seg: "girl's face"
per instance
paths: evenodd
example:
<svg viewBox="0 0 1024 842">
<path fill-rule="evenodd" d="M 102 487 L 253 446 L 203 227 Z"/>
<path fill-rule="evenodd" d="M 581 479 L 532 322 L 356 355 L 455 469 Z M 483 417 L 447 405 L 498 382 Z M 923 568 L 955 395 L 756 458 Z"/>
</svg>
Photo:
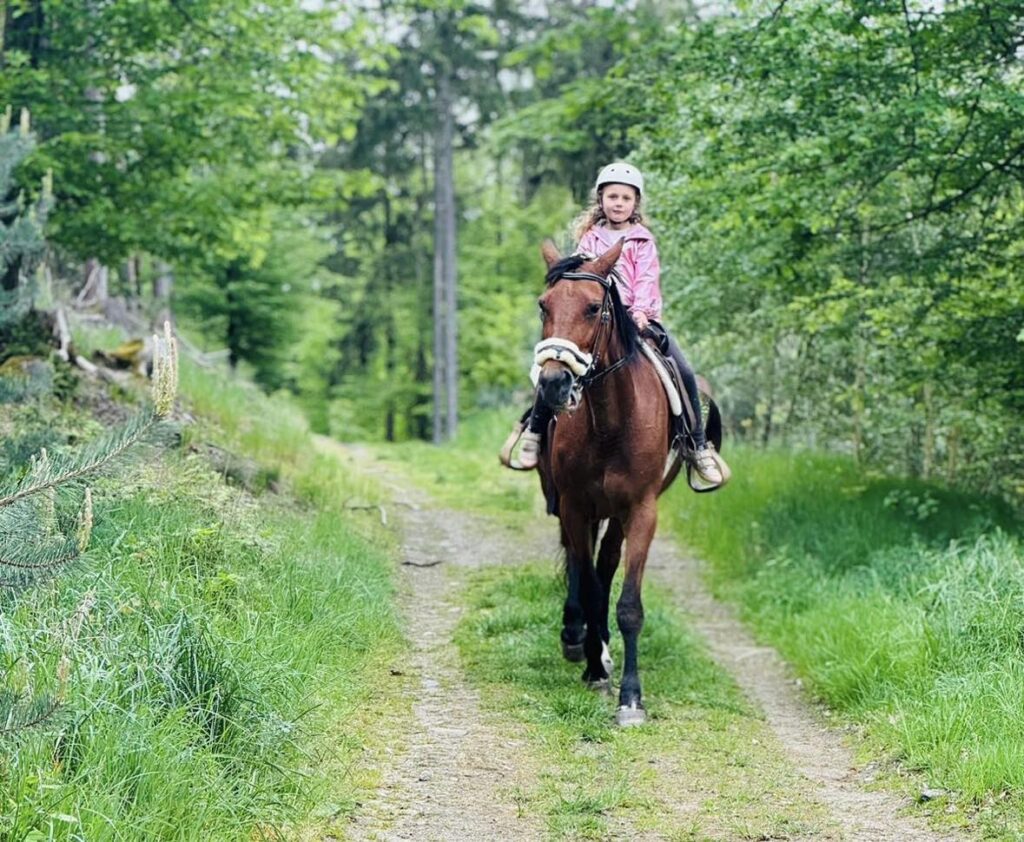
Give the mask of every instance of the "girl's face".
<svg viewBox="0 0 1024 842">
<path fill-rule="evenodd" d="M 601 207 L 612 228 L 623 227 L 628 224 L 636 208 L 638 196 L 635 188 L 629 185 L 610 183 L 603 186 L 601 193 Z"/>
</svg>

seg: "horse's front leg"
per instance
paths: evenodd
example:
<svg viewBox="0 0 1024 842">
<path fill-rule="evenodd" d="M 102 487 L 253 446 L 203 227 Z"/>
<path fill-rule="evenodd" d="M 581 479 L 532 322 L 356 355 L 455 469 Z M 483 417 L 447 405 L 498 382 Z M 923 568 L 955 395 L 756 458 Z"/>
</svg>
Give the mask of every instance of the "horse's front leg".
<svg viewBox="0 0 1024 842">
<path fill-rule="evenodd" d="M 563 627 L 561 633 L 562 652 L 565 659 L 572 662 L 584 661 L 584 642 L 586 629 L 582 604 L 580 566 L 570 562 L 569 557 L 571 552 L 566 544 L 567 559 L 566 578 L 567 594 L 563 609 Z"/>
<path fill-rule="evenodd" d="M 581 592 L 581 581 L 579 565 L 571 563 L 571 549 L 564 525 L 560 522 L 561 542 L 566 554 L 566 578 L 567 592 L 563 610 L 563 625 L 561 633 L 562 652 L 565 659 L 571 662 L 579 662 L 584 660 L 585 621 L 583 611 Z"/>
<path fill-rule="evenodd" d="M 587 518 L 571 513 L 563 503 L 562 510 L 562 520 L 566 544 L 568 578 L 570 583 L 576 582 L 579 594 L 579 601 L 586 626 L 583 642 L 583 653 L 587 665 L 582 676 L 583 680 L 596 687 L 608 687 L 609 674 L 602 657 L 606 649 L 600 633 L 601 625 L 600 610 L 602 602 L 601 584 L 597 576 L 592 557 L 592 538 L 591 525 Z"/>
<path fill-rule="evenodd" d="M 620 562 L 623 534 L 621 523 L 618 519 L 612 518 L 607 523 L 607 528 L 600 542 L 596 565 L 596 571 L 601 587 L 601 601 L 599 611 L 601 619 L 601 636 L 605 646 L 603 657 L 606 670 L 610 673 L 613 667 L 608 645 L 610 641 L 610 634 L 608 622 L 610 594 L 614 577 Z"/>
<path fill-rule="evenodd" d="M 617 604 L 617 623 L 624 640 L 624 660 L 617 715 L 619 725 L 641 724 L 646 719 L 638 670 L 638 639 L 643 625 L 644 615 L 641 595 L 643 575 L 649 548 L 655 532 L 657 517 L 656 498 L 652 495 L 649 499 L 634 507 L 630 513 L 624 528 L 626 545 L 625 572 L 622 592 Z"/>
</svg>

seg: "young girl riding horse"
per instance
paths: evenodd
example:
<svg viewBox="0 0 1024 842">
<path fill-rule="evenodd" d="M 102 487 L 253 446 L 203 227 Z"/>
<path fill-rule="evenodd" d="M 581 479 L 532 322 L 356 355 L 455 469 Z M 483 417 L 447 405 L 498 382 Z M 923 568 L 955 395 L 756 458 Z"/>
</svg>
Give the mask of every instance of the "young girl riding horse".
<svg viewBox="0 0 1024 842">
<path fill-rule="evenodd" d="M 730 475 L 728 467 L 707 441 L 699 410 L 700 404 L 696 377 L 680 348 L 660 323 L 662 311 L 659 258 L 653 235 L 645 225 L 641 207 L 644 190 L 643 176 L 635 167 L 623 162 L 616 162 L 603 167 L 595 181 L 595 204 L 578 218 L 574 233 L 578 240 L 577 253 L 596 258 L 623 239 L 622 250 L 613 270 L 622 301 L 639 330 L 644 333 L 651 325 L 667 337 L 668 351 L 678 367 L 691 405 L 696 411 L 696 423 L 690 431 L 695 447 L 693 467 L 706 487 L 717 487 L 725 483 Z M 538 401 L 532 410 L 526 430 L 522 432 L 519 466 L 524 469 L 536 468 L 538 462 L 542 440 L 553 413 Z"/>
</svg>

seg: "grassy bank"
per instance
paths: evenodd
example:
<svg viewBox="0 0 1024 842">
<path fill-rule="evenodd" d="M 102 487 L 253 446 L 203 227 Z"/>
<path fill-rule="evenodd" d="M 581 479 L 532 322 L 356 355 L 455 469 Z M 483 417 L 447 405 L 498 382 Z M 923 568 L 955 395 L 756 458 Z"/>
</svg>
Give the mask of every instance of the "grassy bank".
<svg viewBox="0 0 1024 842">
<path fill-rule="evenodd" d="M 46 652 L 62 624 L 91 593 L 95 599 L 80 639 L 64 705 L 52 723 L 8 739 L 0 769 L 0 837 L 7 840 L 68 839 L 212 839 L 271 838 L 342 824 L 375 775 L 366 758 L 376 742 L 374 717 L 365 712 L 401 643 L 392 603 L 391 548 L 363 514 L 339 516 L 347 499 L 374 499 L 374 488 L 347 473 L 337 459 L 316 454 L 305 423 L 286 403 L 268 400 L 247 386 L 185 365 L 182 374 L 182 403 L 197 420 L 185 428 L 183 446 L 165 451 L 141 451 L 136 462 L 96 486 L 96 527 L 87 560 L 54 582 L 5 597 L 2 626 L 8 684 L 27 668 L 44 674 L 53 657 Z M 229 485 L 190 444 L 208 441 L 259 462 L 280 492 L 254 495 Z M 67 447 L 73 431 L 96 429 L 82 414 L 46 401 L 32 408 L 0 407 L 0 411 L 21 413 L 14 432 L 31 440 L 46 426 L 52 447 Z"/>
<path fill-rule="evenodd" d="M 699 497 L 678 486 L 662 506 L 662 523 L 709 562 L 710 581 L 718 593 L 740 604 L 746 620 L 808 679 L 813 692 L 852 721 L 863 724 L 868 749 L 921 773 L 930 786 L 948 792 L 937 807 L 965 816 L 981 808 L 980 825 L 993 833 L 1014 835 L 1023 831 L 1024 747 L 1018 738 L 1024 727 L 1024 668 L 1020 659 L 1024 637 L 1024 552 L 1012 513 L 1004 505 L 924 483 L 867 476 L 844 458 L 740 449 L 729 454 L 736 473 L 732 485 L 718 494 Z"/>
</svg>

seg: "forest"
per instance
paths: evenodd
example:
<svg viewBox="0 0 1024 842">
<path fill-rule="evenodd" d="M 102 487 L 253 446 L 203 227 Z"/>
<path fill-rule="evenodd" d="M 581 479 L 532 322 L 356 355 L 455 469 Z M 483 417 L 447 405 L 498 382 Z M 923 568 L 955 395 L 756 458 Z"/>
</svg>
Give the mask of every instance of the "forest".
<svg viewBox="0 0 1024 842">
<path fill-rule="evenodd" d="M 870 465 L 1020 495 L 1021 287 L 1014 269 L 1019 256 L 1022 161 L 1020 11 L 1015 3 L 900 4 L 740 3 L 728 10 L 644 1 L 623 4 L 298 4 L 266 9 L 244 2 L 141 4 L 7 3 L 0 98 L 15 126 L 23 108 L 31 114 L 31 132 L 6 153 L 8 201 L 39 196 L 44 176 L 53 184 L 46 234 L 59 279 L 81 300 L 116 299 L 141 316 L 169 307 L 184 335 L 249 372 L 264 389 L 295 394 L 317 430 L 346 439 L 447 439 L 459 416 L 524 395 L 545 236 L 570 248 L 569 223 L 587 202 L 600 165 L 627 157 L 647 175 L 646 204 L 663 258 L 667 321 L 722 397 L 732 434 L 758 441 L 838 447 Z"/>
<path fill-rule="evenodd" d="M 902 724 L 981 650 L 1005 667 L 1024 627 L 1018 524 L 1024 504 L 1024 7 L 1016 0 L 0 0 L 0 741 L 58 710 L 72 713 L 21 744 L 27 764 L 0 762 L 0 838 L 104 838 L 106 824 L 45 800 L 44 788 L 77 764 L 87 768 L 102 731 L 114 742 L 126 696 L 145 698 L 130 762 L 141 780 L 193 717 L 231 769 L 182 767 L 138 838 L 195 838 L 196 828 L 225 828 L 223 838 L 292 838 L 302 776 L 284 723 L 298 721 L 309 676 L 354 674 L 314 730 L 381 680 L 376 670 L 403 647 L 392 544 L 364 525 L 387 504 L 380 489 L 347 463 L 319 451 L 326 439 L 361 444 L 460 507 L 468 497 L 436 484 L 500 488 L 472 505 L 498 519 L 534 511 L 523 484 L 498 475 L 497 450 L 530 397 L 548 237 L 569 254 L 576 246 L 571 223 L 591 205 L 599 168 L 627 160 L 644 173 L 643 209 L 661 256 L 664 322 L 712 386 L 725 423 L 725 451 L 738 453 L 734 486 L 703 507 L 674 502 L 667 528 L 708 559 L 716 598 L 731 600 L 759 636 L 793 662 L 816 696 L 871 732 L 871 750 L 962 795 L 954 804 L 971 832 L 1013 833 L 1024 827 L 1020 775 L 999 747 L 986 756 L 993 764 L 973 778 L 952 750 L 940 747 L 954 733 L 972 743 L 990 722 L 923 736 Z M 205 459 L 240 458 L 257 476 L 237 499 L 183 455 L 185 469 L 120 456 L 143 442 Z M 69 620 L 111 600 L 116 653 L 99 644 L 83 657 L 86 678 L 68 683 Z M 486 645 L 473 636 L 487 578 L 466 587 L 469 624 L 454 633 L 471 679 L 501 702 Z M 157 404 L 133 417 L 127 408 L 145 390 L 125 375 L 103 376 L 112 353 L 133 347 L 157 370 Z M 207 804 L 192 826 L 178 812 L 190 778 L 250 781 L 240 801 Z M 808 630 L 815 594 L 822 614 L 874 616 L 883 642 Z M 239 605 L 300 613 L 307 639 L 243 618 Z M 564 824 L 565 798 L 547 819 L 555 837 L 607 838 L 615 825 Z M 172 690 L 130 678 L 126 659 L 139 648 Z M 310 643 L 351 622 L 351 647 L 342 657 Z M 1022 695 L 1017 666 L 999 673 L 1001 711 Z M 162 597 L 142 569 L 117 574 L 121 557 L 152 565 L 167 577 Z M 346 779 L 338 816 L 376 784 Z M 273 563 L 289 571 L 288 593 L 257 583 Z M 1005 609 L 999 630 L 987 626 L 979 588 Z M 366 578 L 372 612 L 334 571 Z M 285 678 L 265 668 L 261 652 L 280 651 Z M 180 376 L 169 325 L 181 347 L 179 413 L 168 408 Z M 989 644 L 968 646 L 952 630 L 993 635 Z M 200 620 L 208 603 L 232 606 L 221 620 Z M 96 813 L 131 816 L 115 794 Z M 348 509 L 361 526 L 331 522 L 328 512 Z M 289 504 L 275 503 L 261 516 L 262 501 L 286 488 Z M 325 594 L 341 590 L 328 616 L 316 616 Z M 104 676 L 118 675 L 118 698 L 104 696 Z M 97 502 L 78 477 L 97 474 Z M 340 748 L 333 769 L 356 762 Z M 1019 717 L 991 727 L 1009 736 Z"/>
</svg>

